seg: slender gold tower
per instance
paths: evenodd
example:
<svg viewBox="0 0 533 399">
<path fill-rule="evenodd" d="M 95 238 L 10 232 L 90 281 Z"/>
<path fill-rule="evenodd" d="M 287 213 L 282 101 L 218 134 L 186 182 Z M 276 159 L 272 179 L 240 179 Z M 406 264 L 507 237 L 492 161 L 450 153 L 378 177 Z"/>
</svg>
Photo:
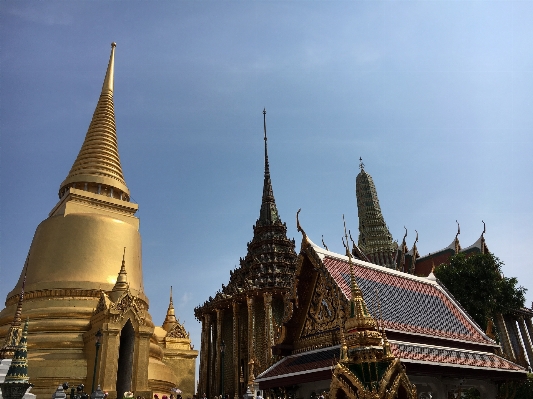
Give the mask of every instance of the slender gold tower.
<svg viewBox="0 0 533 399">
<path fill-rule="evenodd" d="M 83 383 L 90 388 L 95 359 L 94 331 L 101 328 L 104 334 L 100 359 L 106 359 L 106 367 L 97 376 L 97 384 L 106 376 L 106 388 L 112 398 L 121 390 L 137 390 L 150 395 L 148 378 L 150 338 L 154 329 L 148 310 L 148 301 L 143 291 L 139 221 L 135 214 L 139 206 L 129 202 L 130 196 L 122 171 L 118 150 L 113 101 L 114 63 L 115 42 L 113 43 L 103 87 L 89 127 L 79 153 L 68 175 L 59 188 L 59 201 L 50 212 L 49 217 L 37 227 L 28 255 L 23 316 L 30 318 L 29 343 L 29 374 L 35 386 L 33 393 L 40 395 L 51 395 L 60 384 L 67 381 L 72 385 Z M 122 361 L 118 367 L 135 367 L 127 371 L 132 379 L 122 383 L 121 388 L 115 388 L 118 346 L 125 331 L 123 327 L 131 318 L 133 325 L 131 335 L 131 350 L 134 354 L 134 365 Z M 116 305 L 110 304 L 112 320 L 99 315 L 95 309 L 103 309 L 101 301 L 113 290 L 118 276 L 125 273 L 121 269 L 121 261 L 127 268 L 127 292 L 120 296 L 123 313 L 115 312 Z M 22 272 L 18 283 L 6 298 L 6 306 L 0 313 L 0 340 L 7 335 L 16 309 L 24 277 Z M 138 315 L 125 305 L 126 301 L 142 311 L 142 319 L 135 319 Z M 171 380 L 172 372 L 165 370 Z M 166 384 L 171 387 L 173 382 L 167 380 Z"/>
</svg>

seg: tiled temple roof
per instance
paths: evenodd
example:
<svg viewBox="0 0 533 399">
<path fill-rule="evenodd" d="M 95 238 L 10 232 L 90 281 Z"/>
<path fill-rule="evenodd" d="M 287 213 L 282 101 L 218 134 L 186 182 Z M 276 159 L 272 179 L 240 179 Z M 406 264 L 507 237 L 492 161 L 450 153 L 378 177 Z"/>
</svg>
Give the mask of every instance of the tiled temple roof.
<svg viewBox="0 0 533 399">
<path fill-rule="evenodd" d="M 457 367 L 477 368 L 488 369 L 497 369 L 511 371 L 517 371 L 523 373 L 524 369 L 518 365 L 499 356 L 493 353 L 467 350 L 426 345 L 401 342 L 390 341 L 391 349 L 392 353 L 397 357 L 401 358 L 402 362 L 407 363 L 417 363 L 452 366 Z"/>
<path fill-rule="evenodd" d="M 296 375 L 307 374 L 325 370 L 332 369 L 339 359 L 340 349 L 338 345 L 329 348 L 314 350 L 285 357 L 276 363 L 257 377 L 255 382 L 260 382 L 279 377 L 292 377 Z"/>
<path fill-rule="evenodd" d="M 374 315 L 382 318 L 384 327 L 388 330 L 427 335 L 428 336 L 483 344 L 494 346 L 495 342 L 488 337 L 443 288 L 436 281 L 403 273 L 383 267 L 358 260 L 354 260 L 354 275 L 371 312 L 375 313 L 376 292 L 381 304 L 381 315 Z M 350 265 L 347 258 L 341 255 L 332 253 L 312 244 L 314 249 L 321 259 L 323 264 L 343 292 L 346 298 L 350 299 Z"/>
<path fill-rule="evenodd" d="M 518 372 L 523 373 L 523 368 L 493 353 L 427 345 L 402 342 L 390 340 L 392 354 L 401 359 L 405 363 L 413 363 L 437 366 L 466 368 L 471 369 L 480 369 L 492 371 Z M 255 381 L 260 383 L 277 379 L 286 378 L 307 374 L 313 374 L 333 368 L 339 359 L 340 351 L 340 345 L 327 348 L 301 353 L 283 358 L 257 377 Z"/>
</svg>

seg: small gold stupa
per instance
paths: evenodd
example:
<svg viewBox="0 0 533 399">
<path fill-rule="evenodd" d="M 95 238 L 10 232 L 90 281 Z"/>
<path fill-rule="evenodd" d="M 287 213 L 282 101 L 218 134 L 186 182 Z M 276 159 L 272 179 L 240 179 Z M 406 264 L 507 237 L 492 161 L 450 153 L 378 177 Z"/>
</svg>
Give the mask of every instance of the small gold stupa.
<svg viewBox="0 0 533 399">
<path fill-rule="evenodd" d="M 0 313 L 0 342 L 13 330 L 12 326 L 25 274 L 24 299 L 22 314 L 30 319 L 28 372 L 34 385 L 33 394 L 50 396 L 58 386 L 67 381 L 72 385 L 84 384 L 89 391 L 95 370 L 95 382 L 112 398 L 121 397 L 125 391 L 133 391 L 136 395 L 151 398 L 153 393 L 170 393 L 170 389 L 179 385 L 183 392 L 191 396 L 194 392 L 194 360 L 198 353 L 192 349 L 188 335 L 181 340 L 179 350 L 163 345 L 168 331 L 154 325 L 148 310 L 148 300 L 143 289 L 141 242 L 138 219 L 135 215 L 139 205 L 130 202 L 130 193 L 123 175 L 118 149 L 113 100 L 115 43 L 113 42 L 108 66 L 101 93 L 84 141 L 71 169 L 59 188 L 59 200 L 44 221 L 37 227 L 29 252 L 25 269 L 13 290 L 7 295 L 6 306 Z M 183 384 L 178 371 L 192 381 Z M 96 331 L 102 332 L 101 342 L 96 345 Z M 95 366 L 96 347 L 100 349 L 98 355 L 99 360 Z M 170 330 L 176 336 L 177 321 Z M 186 358 L 184 367 L 180 360 Z"/>
</svg>

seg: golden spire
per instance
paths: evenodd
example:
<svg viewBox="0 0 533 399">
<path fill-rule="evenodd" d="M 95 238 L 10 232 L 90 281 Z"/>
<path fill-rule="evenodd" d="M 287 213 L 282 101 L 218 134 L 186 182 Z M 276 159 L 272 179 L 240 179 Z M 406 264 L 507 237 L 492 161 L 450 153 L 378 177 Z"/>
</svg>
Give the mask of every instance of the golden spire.
<svg viewBox="0 0 533 399">
<path fill-rule="evenodd" d="M 124 247 L 123 257 L 120 271 L 117 277 L 116 283 L 115 284 L 112 290 L 114 292 L 121 291 L 125 291 L 129 288 L 129 284 L 127 280 L 127 273 L 125 267 L 125 253 L 126 247 Z"/>
<path fill-rule="evenodd" d="M 168 332 L 169 331 L 175 326 L 178 322 L 175 316 L 175 310 L 173 304 L 172 289 L 172 285 L 170 288 L 170 299 L 166 317 L 162 326 L 162 328 Z"/>
<path fill-rule="evenodd" d="M 59 192 L 60 199 L 69 188 L 76 188 L 119 199 L 129 201 L 129 190 L 126 185 L 122 172 L 118 149 L 113 99 L 114 79 L 114 56 L 116 43 L 112 43 L 109 62 L 100 97 L 94 113 L 83 144 L 77 157 L 67 177 L 61 184 Z"/>
<path fill-rule="evenodd" d="M 345 323 L 345 330 L 350 331 L 356 329 L 376 329 L 376 323 L 373 317 L 369 313 L 362 295 L 362 290 L 358 287 L 354 274 L 352 259 L 351 253 L 349 249 L 347 232 L 343 214 L 343 218 L 346 242 L 343 241 L 346 251 L 346 255 L 348 258 L 350 266 L 350 286 L 351 290 L 350 311 L 350 315 Z"/>
</svg>

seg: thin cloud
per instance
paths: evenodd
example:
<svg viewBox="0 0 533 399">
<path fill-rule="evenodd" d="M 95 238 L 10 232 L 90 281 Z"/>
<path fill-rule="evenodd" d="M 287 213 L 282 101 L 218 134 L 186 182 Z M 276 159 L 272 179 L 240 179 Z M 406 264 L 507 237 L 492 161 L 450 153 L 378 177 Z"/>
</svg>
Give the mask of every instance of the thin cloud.
<svg viewBox="0 0 533 399">
<path fill-rule="evenodd" d="M 31 22 L 49 26 L 65 26 L 72 25 L 74 21 L 73 16 L 68 13 L 63 9 L 59 8 L 55 10 L 30 7 L 21 8 L 13 7 L 8 10 L 8 14 L 22 19 Z"/>
</svg>

